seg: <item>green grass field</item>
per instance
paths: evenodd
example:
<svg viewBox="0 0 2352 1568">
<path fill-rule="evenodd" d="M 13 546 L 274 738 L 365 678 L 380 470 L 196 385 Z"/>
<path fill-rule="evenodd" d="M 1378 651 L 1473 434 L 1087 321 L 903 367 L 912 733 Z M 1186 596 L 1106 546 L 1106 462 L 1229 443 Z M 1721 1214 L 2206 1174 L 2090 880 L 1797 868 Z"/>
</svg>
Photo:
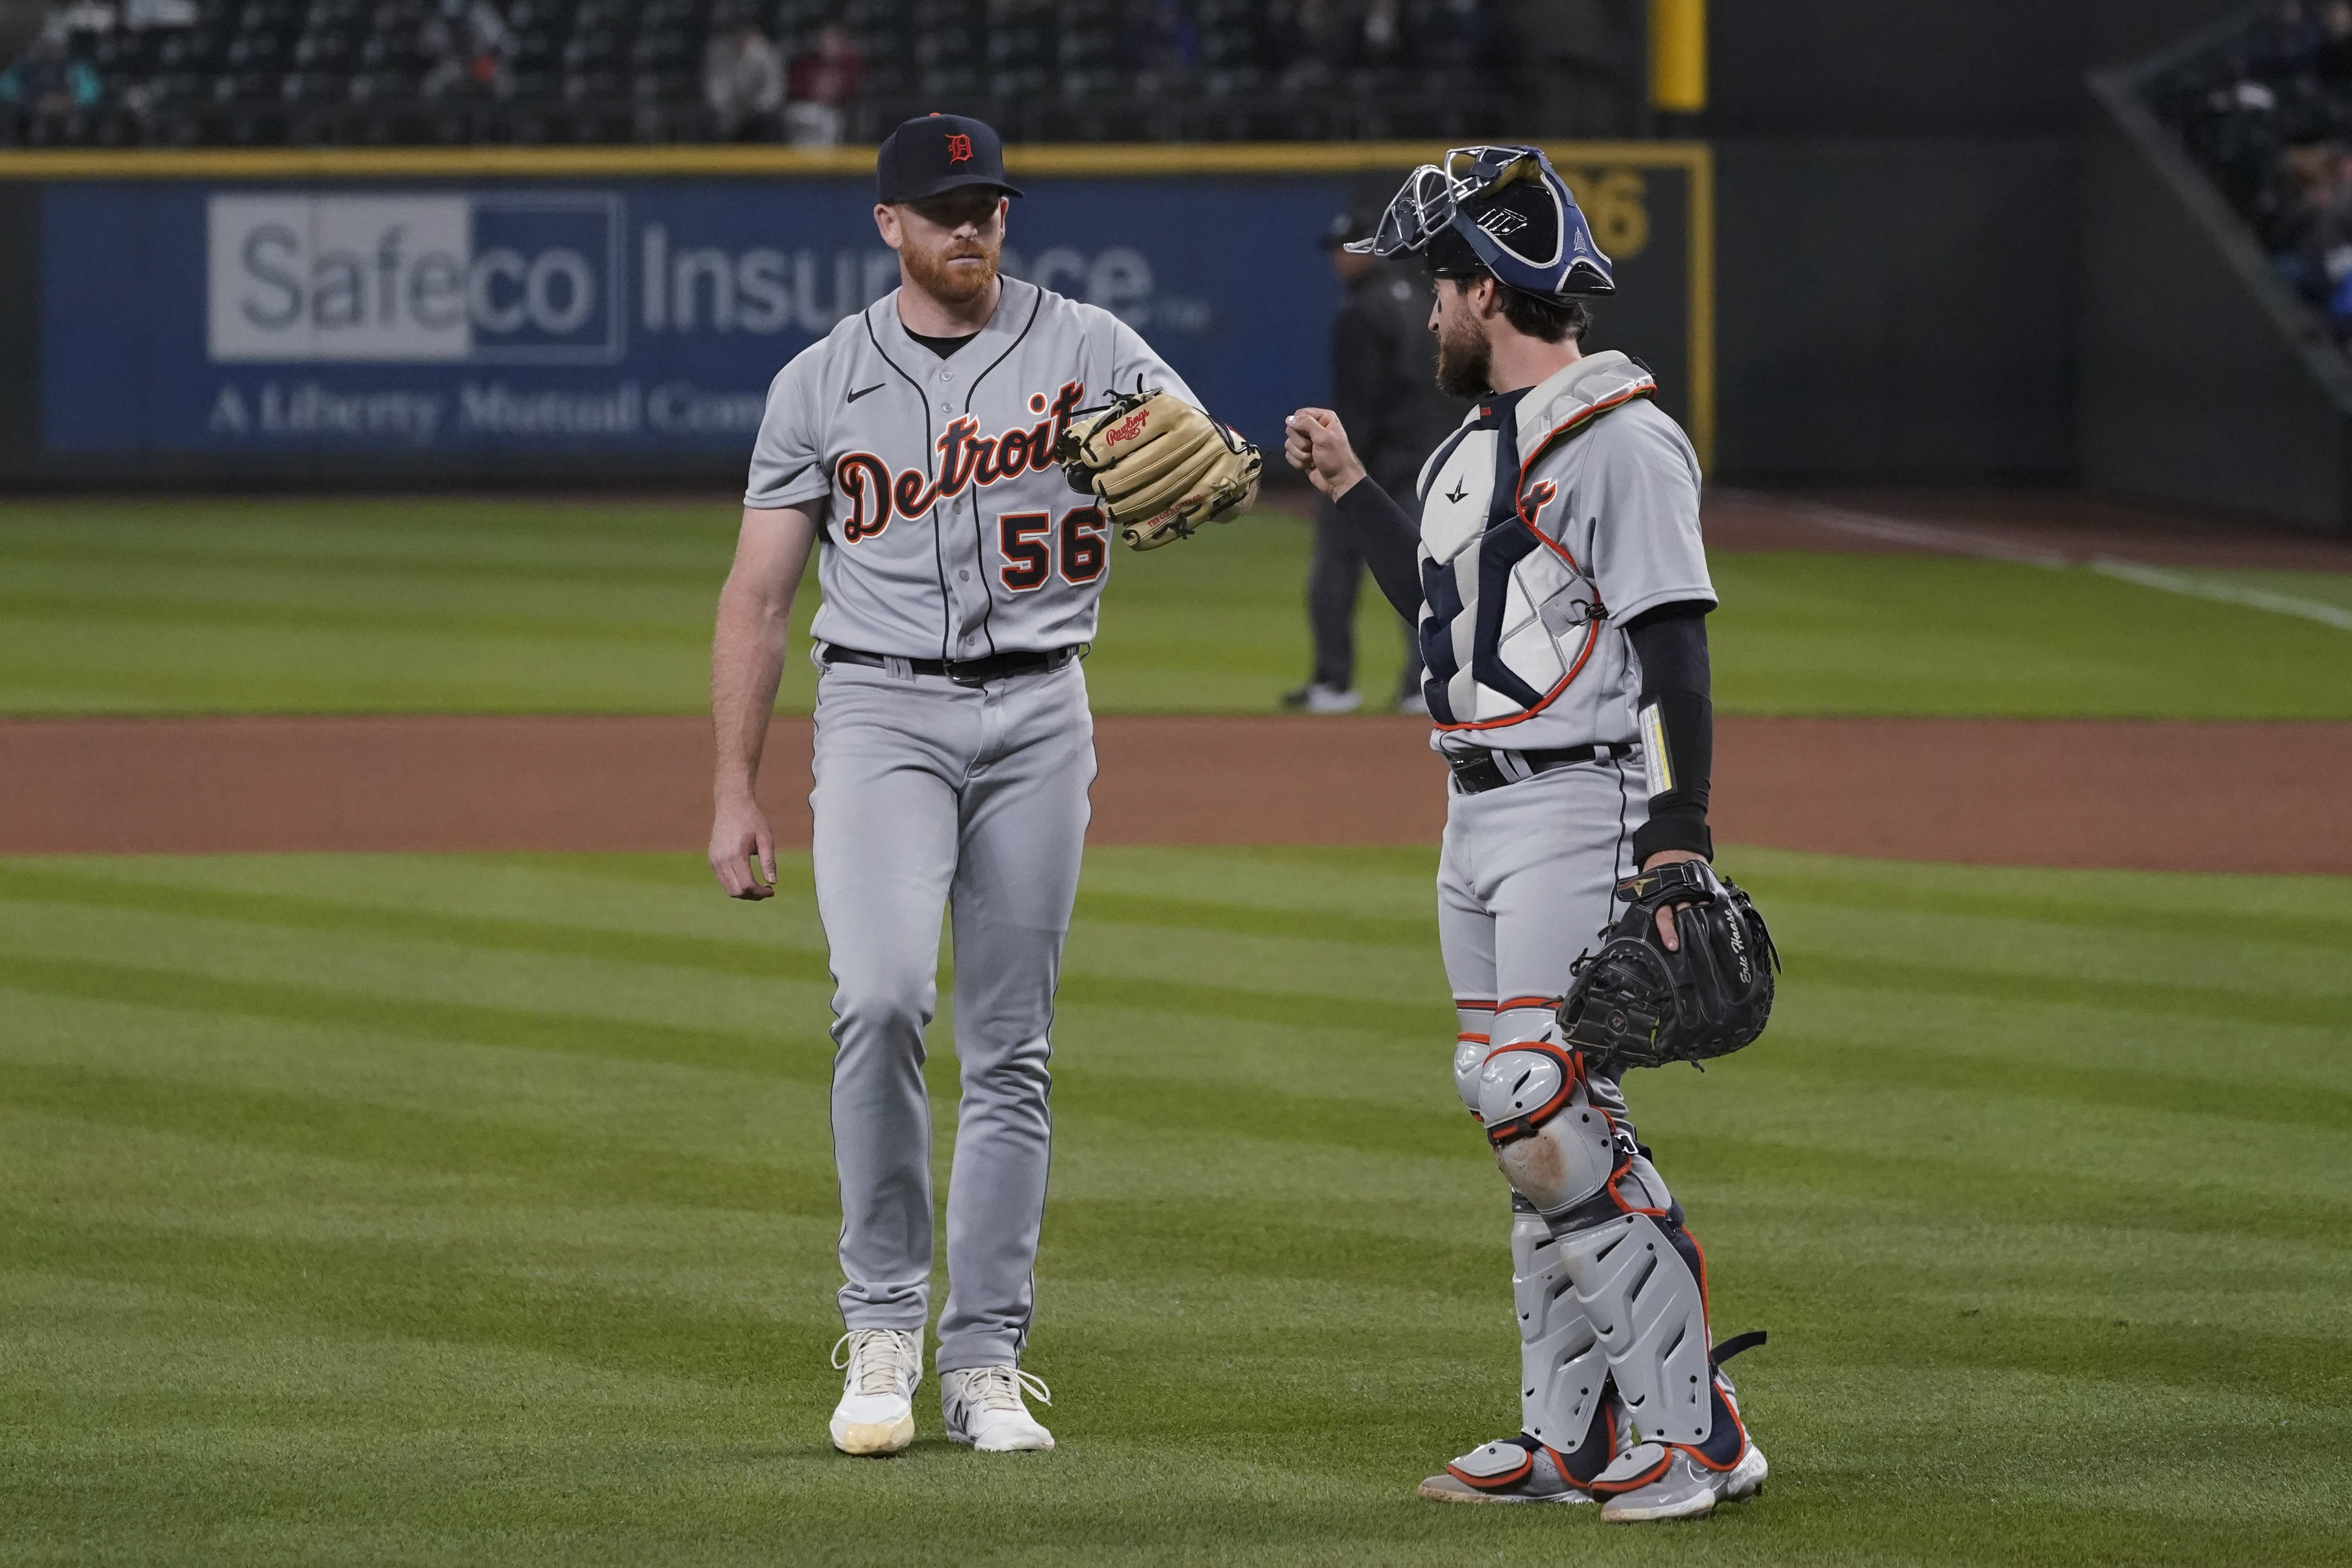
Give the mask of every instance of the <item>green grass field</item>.
<svg viewBox="0 0 2352 1568">
<path fill-rule="evenodd" d="M 226 712 L 693 712 L 706 704 L 710 610 L 731 551 L 736 513 L 723 496 L 695 504 L 551 504 L 446 500 L 0 504 L 0 712 L 24 714 Z M 2352 719 L 2352 634 L 2322 624 L 2071 571 L 1923 555 L 1717 554 L 1713 569 L 1727 607 L 1713 619 L 1719 709 L 1727 712 Z M 1118 552 L 1089 680 L 1100 711 L 1262 711 L 1308 671 L 1302 591 L 1310 530 L 1291 517 L 1267 512 L 1145 558 Z M 1394 617 L 1367 585 L 1359 611 L 1360 684 L 1374 702 L 1392 692 L 1402 647 Z M 2259 586 L 2326 603 L 2352 603 L 2352 575 L 2260 574 Z M 789 664 L 781 705 L 803 712 L 813 700 L 814 672 L 797 657 Z M 803 629 L 816 600 L 812 588 L 799 605 Z"/>
<path fill-rule="evenodd" d="M 768 905 L 728 904 L 691 857 L 257 857 L 0 859 L 0 1563 L 1166 1563 L 2319 1564 L 2352 1552 L 2352 881 L 1914 867 L 1731 847 L 1724 862 L 1768 908 L 1790 963 L 1770 1035 L 1708 1073 L 1643 1074 L 1631 1086 L 1642 1127 L 1708 1247 L 1718 1332 L 1773 1331 L 1735 1371 L 1775 1477 L 1765 1497 L 1697 1525 L 1617 1531 L 1581 1510 L 1442 1509 L 1412 1496 L 1417 1479 L 1517 1419 L 1502 1186 L 1450 1089 L 1452 1020 L 1433 937 L 1431 850 L 1117 850 L 1090 855 L 1056 1025 L 1056 1163 L 1029 1367 L 1055 1386 L 1056 1453 L 985 1460 L 944 1444 L 927 1383 L 918 1447 L 891 1462 L 844 1460 L 826 1446 L 837 1217 L 825 1109 L 829 984 L 803 857 Z M 0 713 L 693 712 L 704 706 L 709 613 L 735 528 L 726 498 L 672 505 L 390 500 L 0 503 Z M 1717 707 L 1727 712 L 2352 719 L 2352 634 L 2318 622 L 2078 572 L 1928 556 L 1717 554 Z M 1089 683 L 1103 711 L 1262 711 L 1306 674 L 1305 525 L 1270 514 L 1116 568 Z M 2211 582 L 2352 606 L 2352 575 L 2234 572 Z M 1398 634 L 1368 587 L 1359 626 L 1367 694 L 1391 689 Z M 931 1071 L 943 1181 L 954 1064 L 945 1019 Z M 795 658 L 782 705 L 805 710 L 814 680 Z"/>
<path fill-rule="evenodd" d="M 1727 862 L 1772 911 L 1788 958 L 1783 1003 L 1766 1041 L 1707 1073 L 1648 1073 L 1631 1085 L 1643 1128 L 1709 1248 L 1718 1331 L 1772 1331 L 1735 1369 L 1775 1478 L 1764 1497 L 1696 1525 L 1621 1531 L 1580 1510 L 1446 1509 L 1412 1498 L 1419 1477 L 1517 1416 L 1501 1185 L 1454 1101 L 1423 850 L 1101 851 L 1090 857 L 1057 1026 L 1057 1159 L 1029 1365 L 1054 1384 L 1056 1453 L 984 1459 L 944 1444 L 927 1383 L 919 1447 L 897 1461 L 844 1460 L 826 1447 L 835 1215 L 826 1139 L 824 947 L 806 898 L 730 906 L 689 857 L 19 858 L 0 877 L 0 1563 L 1362 1563 L 2340 1564 L 2352 1511 L 2352 888 L 2345 880 L 1990 871 L 1736 851 Z M 952 1079 L 943 1026 L 934 1091 Z"/>
</svg>

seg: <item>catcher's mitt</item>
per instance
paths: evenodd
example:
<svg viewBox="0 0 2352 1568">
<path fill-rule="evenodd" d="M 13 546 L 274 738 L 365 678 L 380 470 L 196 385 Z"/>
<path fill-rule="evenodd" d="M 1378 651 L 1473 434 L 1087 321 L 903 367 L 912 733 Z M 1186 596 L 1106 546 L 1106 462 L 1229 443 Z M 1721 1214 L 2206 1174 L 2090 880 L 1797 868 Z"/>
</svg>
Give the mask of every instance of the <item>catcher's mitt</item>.
<svg viewBox="0 0 2352 1568">
<path fill-rule="evenodd" d="M 1101 500 L 1108 521 L 1135 551 L 1150 550 L 1190 535 L 1202 522 L 1225 521 L 1255 499 L 1263 460 L 1255 446 L 1168 392 L 1139 390 L 1116 395 L 1109 405 L 1066 429 L 1055 455 L 1074 489 Z"/>
<path fill-rule="evenodd" d="M 1704 861 L 1673 863 L 1620 881 L 1617 896 L 1627 904 L 1622 918 L 1602 931 L 1600 950 L 1580 954 L 1573 966 L 1574 983 L 1558 1010 L 1562 1039 L 1612 1076 L 1629 1068 L 1700 1061 L 1738 1050 L 1759 1037 L 1769 1019 L 1779 958 L 1762 916 L 1743 890 L 1719 879 Z M 1655 922 L 1658 910 L 1687 904 L 1674 915 L 1681 951 L 1665 951 Z"/>
</svg>

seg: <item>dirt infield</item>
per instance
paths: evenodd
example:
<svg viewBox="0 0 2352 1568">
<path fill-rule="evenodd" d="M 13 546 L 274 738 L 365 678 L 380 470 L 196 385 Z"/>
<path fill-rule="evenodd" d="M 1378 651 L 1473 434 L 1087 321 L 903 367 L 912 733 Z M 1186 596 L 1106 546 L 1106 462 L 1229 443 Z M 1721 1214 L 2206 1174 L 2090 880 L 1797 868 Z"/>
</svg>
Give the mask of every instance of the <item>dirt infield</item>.
<svg viewBox="0 0 2352 1568">
<path fill-rule="evenodd" d="M 694 718 L 462 718 L 0 721 L 0 853 L 329 850 L 692 850 L 708 835 L 708 724 Z M 2352 874 L 2352 836 L 2342 832 L 2340 780 L 2352 775 L 2352 724 L 1724 718 L 1718 721 L 1717 831 L 1722 841 L 1867 856 L 1990 864 Z M 1427 843 L 1444 821 L 1444 774 L 1420 722 L 1399 719 L 1103 717 L 1092 837 L 1099 843 Z M 786 843 L 807 844 L 808 721 L 779 719 L 772 735 L 761 793 Z"/>
</svg>

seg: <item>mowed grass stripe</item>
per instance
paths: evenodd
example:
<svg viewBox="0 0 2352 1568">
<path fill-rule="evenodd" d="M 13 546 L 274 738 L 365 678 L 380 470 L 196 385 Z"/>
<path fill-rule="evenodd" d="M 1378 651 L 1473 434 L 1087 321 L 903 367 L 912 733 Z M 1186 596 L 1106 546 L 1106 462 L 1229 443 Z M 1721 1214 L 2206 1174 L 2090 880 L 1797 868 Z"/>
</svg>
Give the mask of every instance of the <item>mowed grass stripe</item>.
<svg viewBox="0 0 2352 1568">
<path fill-rule="evenodd" d="M 733 1381 L 770 1376 L 783 1359 L 804 1352 L 805 1329 L 752 1303 L 724 1316 L 655 1292 L 617 1292 L 546 1277 L 544 1270 L 500 1257 L 490 1243 L 452 1247 L 375 1236 L 339 1244 L 313 1238 L 238 1236 L 166 1226 L 61 1216 L 0 1205 L 0 1245 L 14 1266 L 67 1271 L 80 1279 L 151 1285 L 249 1305 L 360 1333 L 525 1350 L 563 1360 L 684 1378 Z"/>
<path fill-rule="evenodd" d="M 216 578 L 234 589 L 240 580 L 280 590 L 311 585 L 355 586 L 407 581 L 427 584 L 511 583 L 527 587 L 575 584 L 633 588 L 660 586 L 713 596 L 713 561 L 724 574 L 726 545 L 604 561 L 580 558 L 509 560 L 492 555 L 429 553 L 418 546 L 435 542 L 402 541 L 394 535 L 386 541 L 408 547 L 322 552 L 293 539 L 194 549 L 146 541 L 41 543 L 16 540 L 0 548 L 0 559 L 36 567 L 81 567 L 102 563 L 111 575 L 96 582 L 84 575 L 59 574 L 59 592 L 101 600 L 110 595 L 110 584 L 146 576 Z M 439 542 L 463 544 L 463 537 L 443 535 Z"/>
<path fill-rule="evenodd" d="M 2122 1073 L 2108 1068 L 2079 1067 L 2033 1057 L 1917 1048 L 1892 1040 L 1858 1044 L 1830 1044 L 1798 1034 L 1779 1034 L 1771 1050 L 1752 1064 L 1756 1071 L 1822 1079 L 1844 1086 L 1870 1084 L 2065 1102 L 2126 1111 L 2214 1118 L 2273 1125 L 2309 1127 L 2352 1135 L 2352 1093 L 2304 1084 L 2264 1084 L 2229 1075 L 2226 1063 L 2217 1061 L 2212 1078 L 2142 1068 Z"/>
<path fill-rule="evenodd" d="M 595 1057 L 602 1059 L 722 1070 L 813 1085 L 831 1082 L 832 1052 L 780 1030 L 773 1037 L 575 1013 L 448 1003 L 350 993 L 334 987 L 222 980 L 187 972 L 0 953 L 0 990 L 94 1003 L 142 1005 L 165 1011 L 237 1016 L 353 1035 Z M 1460 1147 L 1450 1124 L 1432 1121 L 1422 1110 L 1357 1095 L 1310 1096 L 1265 1088 L 1223 1087 L 1094 1066 L 1076 1069 L 1058 1066 L 1056 1100 L 1115 1120 L 1222 1131 L 1227 1137 L 1328 1144 L 1389 1153 L 1454 1154 Z M 929 1078 L 932 1096 L 951 1104 L 957 1092 L 951 1074 L 941 1072 Z"/>
<path fill-rule="evenodd" d="M 249 599 L 209 603 L 157 597 L 80 598 L 16 593 L 0 595 L 0 616 L 17 623 L 47 619 L 145 627 L 225 628 L 243 635 L 268 631 L 548 638 L 583 642 L 672 643 L 684 637 L 707 641 L 709 630 L 697 619 L 625 619 L 583 616 L 576 610 L 551 606 L 544 616 L 441 613 L 388 608 L 380 604 L 315 605 L 275 604 Z"/>
<path fill-rule="evenodd" d="M 777 1166 L 653 1145 L 631 1146 L 504 1119 L 432 1113 L 316 1094 L 283 1093 L 198 1081 L 0 1061 L 0 1105 L 25 1113 L 75 1120 L 127 1131 L 186 1137 L 293 1155 L 496 1181 L 548 1200 L 618 1202 L 821 1215 L 834 1211 L 817 1193 L 792 1187 Z"/>
<path fill-rule="evenodd" d="M 649 1026 L 590 1016 L 344 995 L 329 988 L 236 984 L 118 965 L 0 959 L 0 987 L 103 1003 L 131 1002 L 143 981 L 151 1005 L 434 1042 L 467 1044 L 743 1072 L 814 1085 L 830 1081 L 830 1056 L 719 1031 Z M 1681 1152 L 1716 1178 L 1864 1195 L 1905 1192 L 1924 1184 L 2015 1213 L 2029 1214 L 2052 1202 L 2058 1183 L 2069 1205 L 2126 1224 L 2197 1232 L 2247 1227 L 2283 1240 L 2352 1243 L 2352 1204 L 2320 1204 L 2290 1215 L 2251 1213 L 2233 1196 L 2201 1202 L 2077 1175 L 2009 1177 L 1950 1161 L 1701 1136 L 1682 1140 Z M 1374 1100 L 1215 1085 L 1194 1079 L 1065 1066 L 1057 1071 L 1056 1103 L 1067 1113 L 1236 1141 L 1249 1138 L 1355 1150 L 1390 1157 L 1457 1158 L 1465 1142 L 1453 1116 Z M 930 1079 L 933 1097 L 950 1103 L 955 1090 L 948 1074 Z M 2002 1098 L 1998 1078 L 1973 1086 L 1978 1097 Z"/>
<path fill-rule="evenodd" d="M 315 926 L 345 933 L 459 943 L 490 950 L 658 964 L 823 984 L 831 978 L 823 956 L 771 943 L 704 938 L 670 938 L 497 917 L 443 915 L 317 901 L 279 894 L 206 893 L 179 888 L 150 897 L 119 884 L 13 871 L 0 886 L 0 898 L 173 912 L 302 929 Z M 2074 1006 L 2103 1011 L 2201 1017 L 2230 1023 L 2336 1028 L 2346 1025 L 2343 995 L 2298 995 L 2174 983 L 2107 981 L 1911 963 L 1790 945 L 1782 955 L 1806 983 L 1845 990 Z M 1439 1009 L 1405 1007 L 1339 993 L 1247 990 L 1175 981 L 1065 973 L 1058 995 L 1062 1005 L 1114 1006 L 1244 1022 L 1348 1029 L 1391 1037 L 1424 1035 Z"/>
<path fill-rule="evenodd" d="M 2303 912 L 2273 913 L 2226 909 L 2169 909 L 2152 905 L 2060 900 L 2032 889 L 1998 890 L 1933 885 L 1900 886 L 1822 877 L 1798 877 L 1772 869 L 1740 879 L 1768 911 L 1785 906 L 2027 921 L 2090 929 L 2189 938 L 2219 943 L 2249 942 L 2315 951 L 2323 970 L 2352 984 L 2352 919 Z"/>
</svg>

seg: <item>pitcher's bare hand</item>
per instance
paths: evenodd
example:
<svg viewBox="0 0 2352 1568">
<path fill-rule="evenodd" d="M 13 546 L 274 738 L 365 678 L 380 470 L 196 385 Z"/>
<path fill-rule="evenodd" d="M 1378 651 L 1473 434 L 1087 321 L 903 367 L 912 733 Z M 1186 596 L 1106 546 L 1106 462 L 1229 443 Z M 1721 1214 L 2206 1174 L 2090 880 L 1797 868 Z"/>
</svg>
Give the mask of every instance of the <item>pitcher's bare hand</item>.
<svg viewBox="0 0 2352 1568">
<path fill-rule="evenodd" d="M 719 883 L 730 898 L 752 900 L 772 898 L 777 876 L 774 838 L 769 820 L 754 800 L 746 796 L 720 803 L 715 814 L 708 860 Z"/>
</svg>

